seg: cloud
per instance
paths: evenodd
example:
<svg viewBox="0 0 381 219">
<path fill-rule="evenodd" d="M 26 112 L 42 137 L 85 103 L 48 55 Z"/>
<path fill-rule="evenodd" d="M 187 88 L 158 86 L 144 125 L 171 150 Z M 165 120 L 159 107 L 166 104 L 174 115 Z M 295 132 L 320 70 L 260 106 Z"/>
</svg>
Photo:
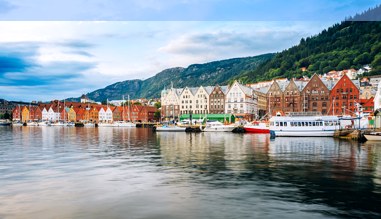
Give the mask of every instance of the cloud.
<svg viewBox="0 0 381 219">
<path fill-rule="evenodd" d="M 97 61 L 83 61 L 77 57 L 92 57 L 92 54 L 82 49 L 95 47 L 93 45 L 85 42 L 77 41 L 69 41 L 55 44 L 44 42 L 32 42 L 4 43 L 0 44 L 0 87 L 3 88 L 1 94 L 3 98 L 15 99 L 19 95 L 23 94 L 25 99 L 33 99 L 32 93 L 39 93 L 34 98 L 38 98 L 44 97 L 49 99 L 54 95 L 59 95 L 59 91 L 66 90 L 77 91 L 82 90 L 81 83 L 91 87 L 87 82 L 90 73 L 96 69 Z M 53 47 L 55 50 L 55 54 L 58 59 L 41 60 L 41 56 L 46 56 L 43 51 L 45 47 L 49 48 Z M 61 60 L 60 57 L 66 57 Z"/>
<path fill-rule="evenodd" d="M 12 4 L 8 1 L 4 0 L 0 0 L 0 13 L 6 13 L 14 9 L 16 9 L 16 6 Z"/>
<path fill-rule="evenodd" d="M 301 32 L 295 31 L 291 29 L 287 30 L 278 29 L 266 30 L 261 29 L 257 30 L 254 29 L 250 31 L 235 31 L 231 30 L 223 31 L 196 33 L 185 34 L 177 38 L 172 40 L 158 50 L 160 51 L 175 55 L 188 56 L 200 56 L 207 54 L 212 57 L 221 57 L 222 53 L 227 57 L 235 57 L 237 53 L 241 56 L 246 54 L 249 55 L 257 55 L 272 52 L 276 52 L 287 48 L 291 45 L 294 45 L 301 37 L 305 36 Z"/>
</svg>

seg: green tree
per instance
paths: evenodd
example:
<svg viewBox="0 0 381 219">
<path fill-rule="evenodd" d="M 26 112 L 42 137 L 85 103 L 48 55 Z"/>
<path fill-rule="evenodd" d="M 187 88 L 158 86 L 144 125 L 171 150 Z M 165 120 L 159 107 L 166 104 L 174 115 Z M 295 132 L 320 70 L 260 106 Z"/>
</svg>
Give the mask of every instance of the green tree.
<svg viewBox="0 0 381 219">
<path fill-rule="evenodd" d="M 337 70 L 343 70 L 351 68 L 349 67 L 351 66 L 349 61 L 348 60 L 344 60 L 340 62 L 337 67 Z"/>
<path fill-rule="evenodd" d="M 11 119 L 11 115 L 6 111 L 4 115 L 3 116 L 4 119 Z"/>
<path fill-rule="evenodd" d="M 374 59 L 371 64 L 372 68 L 378 69 L 377 68 L 381 67 L 381 53 L 380 55 L 376 55 Z"/>
<path fill-rule="evenodd" d="M 161 102 L 157 102 L 153 105 L 158 109 L 161 108 Z"/>
<path fill-rule="evenodd" d="M 161 117 L 161 112 L 159 111 L 157 111 L 154 113 L 154 117 L 156 121 L 159 121 Z"/>
</svg>

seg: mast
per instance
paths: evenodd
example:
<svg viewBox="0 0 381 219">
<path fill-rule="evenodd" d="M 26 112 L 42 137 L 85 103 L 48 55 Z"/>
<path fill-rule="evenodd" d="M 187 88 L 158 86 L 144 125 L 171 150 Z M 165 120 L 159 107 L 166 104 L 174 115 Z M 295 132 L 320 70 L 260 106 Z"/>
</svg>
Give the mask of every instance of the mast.
<svg viewBox="0 0 381 219">
<path fill-rule="evenodd" d="M 125 113 L 125 106 L 124 95 L 122 96 L 123 100 L 123 106 L 122 117 L 122 121 L 125 121 L 124 115 Z"/>
<path fill-rule="evenodd" d="M 130 98 L 128 94 L 128 119 L 131 123 L 130 114 Z"/>
</svg>

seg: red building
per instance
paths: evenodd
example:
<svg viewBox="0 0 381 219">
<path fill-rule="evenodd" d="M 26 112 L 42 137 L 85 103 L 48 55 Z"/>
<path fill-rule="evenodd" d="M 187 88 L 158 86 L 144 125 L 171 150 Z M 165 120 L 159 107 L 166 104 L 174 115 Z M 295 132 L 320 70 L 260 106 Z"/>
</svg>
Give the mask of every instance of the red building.
<svg viewBox="0 0 381 219">
<path fill-rule="evenodd" d="M 330 93 L 330 114 L 337 115 L 353 115 L 356 111 L 357 110 L 356 103 L 359 103 L 359 90 L 357 87 L 348 76 L 344 74 L 344 75 L 335 85 L 332 89 Z"/>
</svg>

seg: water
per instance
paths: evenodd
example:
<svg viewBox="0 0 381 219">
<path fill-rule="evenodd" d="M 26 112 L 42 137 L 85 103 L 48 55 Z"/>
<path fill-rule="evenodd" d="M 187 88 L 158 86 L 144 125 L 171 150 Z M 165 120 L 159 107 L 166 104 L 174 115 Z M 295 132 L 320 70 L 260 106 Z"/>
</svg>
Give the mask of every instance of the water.
<svg viewBox="0 0 381 219">
<path fill-rule="evenodd" d="M 132 218 L 186 218 L 359 218 L 381 218 L 381 143 L 370 143 L 360 144 L 350 141 L 341 141 L 331 138 L 279 138 L 270 141 L 268 135 L 221 133 L 152 133 L 150 129 L 128 128 L 79 128 L 45 127 L 0 127 L 0 218 Z"/>
</svg>

